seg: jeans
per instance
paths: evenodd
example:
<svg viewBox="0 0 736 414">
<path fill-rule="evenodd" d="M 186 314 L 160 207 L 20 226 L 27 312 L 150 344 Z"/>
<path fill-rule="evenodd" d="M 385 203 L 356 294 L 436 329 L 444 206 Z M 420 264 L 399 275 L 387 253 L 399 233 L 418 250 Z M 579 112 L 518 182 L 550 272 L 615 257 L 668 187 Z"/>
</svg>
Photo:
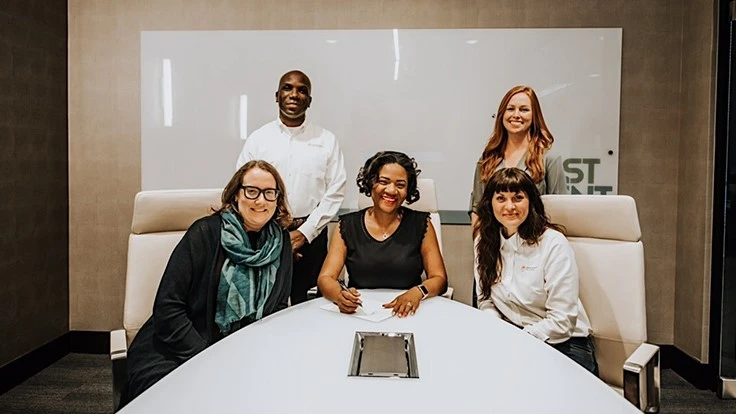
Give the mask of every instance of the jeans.
<svg viewBox="0 0 736 414">
<path fill-rule="evenodd" d="M 552 344 L 550 345 L 598 377 L 599 375 L 598 365 L 595 356 L 594 344 L 589 336 L 587 337 L 572 337 L 568 340 L 564 342 L 556 344 Z"/>
</svg>

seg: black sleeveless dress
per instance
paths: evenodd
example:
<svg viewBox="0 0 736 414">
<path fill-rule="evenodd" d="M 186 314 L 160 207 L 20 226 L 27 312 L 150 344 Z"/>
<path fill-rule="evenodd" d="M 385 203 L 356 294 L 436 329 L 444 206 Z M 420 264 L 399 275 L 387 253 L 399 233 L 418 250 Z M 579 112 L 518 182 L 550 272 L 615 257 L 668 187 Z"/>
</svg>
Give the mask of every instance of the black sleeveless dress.
<svg viewBox="0 0 736 414">
<path fill-rule="evenodd" d="M 418 285 L 422 282 L 421 276 L 424 270 L 421 249 L 422 242 L 427 230 L 429 219 L 429 213 L 415 211 L 402 206 L 402 220 L 394 233 L 383 241 L 376 240 L 369 234 L 365 224 L 366 209 L 340 216 L 340 233 L 347 247 L 346 269 L 349 275 L 348 285 L 357 289 L 370 288 L 408 289 Z"/>
</svg>

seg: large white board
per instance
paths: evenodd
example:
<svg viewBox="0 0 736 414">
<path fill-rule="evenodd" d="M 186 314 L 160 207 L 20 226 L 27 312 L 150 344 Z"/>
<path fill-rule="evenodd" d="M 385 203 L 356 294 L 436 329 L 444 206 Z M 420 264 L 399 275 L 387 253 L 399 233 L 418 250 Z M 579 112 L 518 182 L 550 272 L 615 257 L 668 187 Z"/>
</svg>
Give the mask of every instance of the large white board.
<svg viewBox="0 0 736 414">
<path fill-rule="evenodd" d="M 393 149 L 415 156 L 424 177 L 435 179 L 441 210 L 465 210 L 468 206 L 475 163 L 488 139 L 499 102 L 506 91 L 519 83 L 531 86 L 538 92 L 547 124 L 555 138 L 553 152 L 563 156 L 571 193 L 617 193 L 622 29 L 608 29 L 337 30 L 266 31 L 141 31 L 141 100 L 142 186 L 143 190 L 222 187 L 232 175 L 245 136 L 278 115 L 274 96 L 281 74 L 299 68 L 311 77 L 313 101 L 307 117 L 335 133 L 342 147 L 348 172 L 348 185 L 343 208 L 357 208 L 355 175 L 367 157 L 380 150 Z"/>
</svg>

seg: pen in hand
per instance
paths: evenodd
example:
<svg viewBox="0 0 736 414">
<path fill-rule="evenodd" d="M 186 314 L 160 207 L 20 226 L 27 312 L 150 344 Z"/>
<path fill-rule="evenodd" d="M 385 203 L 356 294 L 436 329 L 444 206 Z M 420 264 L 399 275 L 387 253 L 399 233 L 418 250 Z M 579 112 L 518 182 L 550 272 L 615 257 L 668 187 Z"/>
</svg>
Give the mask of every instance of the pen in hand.
<svg viewBox="0 0 736 414">
<path fill-rule="evenodd" d="M 342 280 L 338 279 L 339 287 L 340 285 L 342 291 L 343 290 L 350 292 L 352 295 L 352 293 Z M 356 306 L 362 307 L 362 303 L 360 302 L 354 302 L 358 305 Z"/>
</svg>

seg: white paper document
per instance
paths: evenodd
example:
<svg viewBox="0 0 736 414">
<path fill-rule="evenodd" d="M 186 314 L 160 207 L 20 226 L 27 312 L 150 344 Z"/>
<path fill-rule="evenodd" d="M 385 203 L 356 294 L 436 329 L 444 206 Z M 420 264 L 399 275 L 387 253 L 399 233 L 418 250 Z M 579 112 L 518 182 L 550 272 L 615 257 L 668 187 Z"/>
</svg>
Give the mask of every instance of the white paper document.
<svg viewBox="0 0 736 414">
<path fill-rule="evenodd" d="M 379 322 L 391 317 L 392 317 L 392 308 L 383 308 L 383 303 L 379 301 L 368 299 L 363 299 L 362 304 L 351 316 L 374 322 Z M 338 306 L 333 303 L 327 303 L 319 308 L 338 313 L 340 312 Z"/>
</svg>

